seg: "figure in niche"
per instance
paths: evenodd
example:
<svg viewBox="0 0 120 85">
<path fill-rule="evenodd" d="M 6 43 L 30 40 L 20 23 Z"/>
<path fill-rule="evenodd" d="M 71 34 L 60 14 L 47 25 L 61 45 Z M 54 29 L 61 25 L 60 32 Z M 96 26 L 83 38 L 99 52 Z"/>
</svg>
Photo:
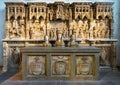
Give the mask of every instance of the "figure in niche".
<svg viewBox="0 0 120 85">
<path fill-rule="evenodd" d="M 30 28 L 29 35 L 30 33 L 30 39 L 34 39 L 35 31 L 34 33 L 34 28 Z"/>
<path fill-rule="evenodd" d="M 70 32 L 69 35 L 72 35 L 72 30 L 77 28 L 77 24 L 75 20 L 74 19 L 71 23 L 70 21 L 70 30 L 69 28 Z"/>
<path fill-rule="evenodd" d="M 105 30 L 106 28 L 106 34 L 105 38 L 110 38 L 110 30 L 108 26 L 106 26 Z"/>
<path fill-rule="evenodd" d="M 64 28 L 63 34 L 63 38 L 68 38 L 68 31 L 65 29 Z"/>
<path fill-rule="evenodd" d="M 106 30 L 106 36 L 104 37 L 109 38 L 110 38 L 110 21 L 109 17 L 106 16 L 105 19 L 105 24 L 106 28 L 105 26 Z"/>
<path fill-rule="evenodd" d="M 77 38 L 82 38 L 83 36 L 83 22 L 84 21 L 80 20 L 78 22 L 78 28 L 76 32 L 76 34 Z"/>
<path fill-rule="evenodd" d="M 39 33 L 39 38 L 42 39 L 43 39 L 44 33 L 44 29 L 42 28 L 40 28 Z"/>
<path fill-rule="evenodd" d="M 17 28 L 10 28 L 10 38 L 15 38 L 20 37 L 19 29 Z"/>
<path fill-rule="evenodd" d="M 62 75 L 66 74 L 66 69 L 67 71 L 66 67 L 67 69 L 67 63 L 64 61 L 56 61 L 55 64 L 55 71 L 57 75 Z"/>
<path fill-rule="evenodd" d="M 100 33 L 101 35 L 99 27 L 99 22 L 100 21 L 96 20 L 96 25 L 94 29 L 93 30 L 93 37 L 95 38 L 99 38 Z"/>
<path fill-rule="evenodd" d="M 68 38 L 68 32 L 67 27 L 65 22 L 63 25 L 63 38 Z"/>
<path fill-rule="evenodd" d="M 45 69 L 44 64 L 40 59 L 39 57 L 35 57 L 33 62 L 30 63 L 29 68 L 29 74 L 36 75 L 43 75 L 45 73 Z"/>
<path fill-rule="evenodd" d="M 54 37 L 54 32 L 53 28 L 51 28 L 50 33 L 50 38 L 53 39 Z"/>
<path fill-rule="evenodd" d="M 65 47 L 64 42 L 62 38 L 62 30 L 58 30 L 57 41 L 56 39 L 55 46 L 60 47 L 64 47 L 64 45 Z"/>
<path fill-rule="evenodd" d="M 104 47 L 102 47 L 102 50 L 100 54 L 100 61 L 101 59 L 100 64 L 103 65 L 109 65 L 107 54 L 108 49 Z"/>
<path fill-rule="evenodd" d="M 57 17 L 55 18 L 59 19 L 58 18 L 62 19 L 63 13 L 63 8 L 60 4 L 58 7 L 57 5 L 57 9 L 56 13 Z"/>
<path fill-rule="evenodd" d="M 21 25 L 20 30 L 20 37 L 23 38 L 25 37 L 25 34 L 24 25 Z"/>
<path fill-rule="evenodd" d="M 81 38 L 88 38 L 89 37 L 88 33 L 89 35 L 88 29 L 89 31 L 88 26 L 88 20 L 86 20 L 84 21 L 83 30 L 83 36 L 82 34 L 83 37 Z"/>
<path fill-rule="evenodd" d="M 103 20 L 102 21 L 101 19 L 100 24 L 98 28 L 100 29 L 100 33 L 102 34 L 98 35 L 98 38 L 105 38 L 106 33 L 105 24 Z"/>
<path fill-rule="evenodd" d="M 18 47 L 14 47 L 16 48 L 13 48 L 12 53 L 11 60 L 14 66 L 14 64 L 17 65 L 15 64 L 19 65 L 20 63 L 20 51 Z"/>
<path fill-rule="evenodd" d="M 93 39 L 94 37 L 94 31 L 96 28 L 96 20 L 93 20 L 92 22 L 91 20 L 89 32 L 90 35 L 90 39 Z M 96 34 L 96 33 L 95 32 L 95 34 Z"/>
</svg>

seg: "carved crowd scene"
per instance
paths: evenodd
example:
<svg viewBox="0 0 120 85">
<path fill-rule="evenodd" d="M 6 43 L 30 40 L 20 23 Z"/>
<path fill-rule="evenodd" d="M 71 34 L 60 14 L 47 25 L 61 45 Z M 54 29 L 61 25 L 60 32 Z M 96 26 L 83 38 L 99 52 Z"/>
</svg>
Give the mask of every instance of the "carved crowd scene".
<svg viewBox="0 0 120 85">
<path fill-rule="evenodd" d="M 112 37 L 112 33 L 113 13 L 112 7 L 113 3 L 107 2 L 98 2 L 94 3 L 88 2 L 74 2 L 70 4 L 71 3 L 57 2 L 52 3 L 38 2 L 30 2 L 26 3 L 18 2 L 17 3 L 7 2 L 6 5 L 6 39 L 35 39 L 44 40 L 44 36 L 48 35 L 49 39 L 56 40 L 57 38 L 58 31 L 62 31 L 61 32 L 63 39 L 69 39 L 72 34 L 75 33 L 76 37 L 76 39 L 91 39 L 106 38 L 110 38 Z"/>
</svg>

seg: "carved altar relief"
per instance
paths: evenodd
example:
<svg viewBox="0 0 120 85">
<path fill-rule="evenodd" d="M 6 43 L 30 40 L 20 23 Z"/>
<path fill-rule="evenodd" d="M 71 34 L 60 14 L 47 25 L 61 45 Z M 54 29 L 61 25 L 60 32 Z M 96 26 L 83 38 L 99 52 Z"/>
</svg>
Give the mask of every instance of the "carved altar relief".
<svg viewBox="0 0 120 85">
<path fill-rule="evenodd" d="M 76 75 L 90 75 L 94 72 L 90 69 L 92 69 L 93 61 L 92 57 L 88 56 L 77 56 L 76 59 Z"/>
<path fill-rule="evenodd" d="M 25 5 L 24 3 L 20 3 L 21 6 L 22 4 L 22 8 L 19 9 L 21 10 L 20 14 L 16 11 L 20 11 L 19 10 L 16 6 L 17 5 L 12 5 L 14 6 L 12 10 L 13 12 L 13 9 L 15 13 L 13 16 L 12 12 L 9 11 L 9 7 L 11 7 L 11 4 L 9 3 L 5 3 L 7 4 L 6 31 L 6 38 L 9 39 L 33 39 L 38 40 L 36 39 L 43 40 L 44 40 L 44 36 L 47 35 L 48 35 L 49 38 L 53 40 L 57 39 L 57 30 L 62 30 L 63 38 L 64 39 L 69 39 L 72 34 L 73 29 L 76 30 L 76 38 L 79 39 L 88 39 L 88 38 L 92 39 L 110 38 L 112 33 L 112 11 L 111 9 L 112 3 L 106 3 L 106 6 L 104 3 L 93 3 L 94 8 L 96 9 L 94 13 L 94 9 L 91 6 L 92 3 L 85 2 L 75 3 L 70 4 L 62 2 L 56 2 L 51 4 L 41 3 L 27 3 L 25 7 Z M 102 4 L 104 5 L 106 9 L 102 10 L 101 8 Z M 25 12 L 25 10 L 26 6 L 28 8 Z M 110 9 L 109 12 L 107 9 Z M 83 6 L 80 5 L 83 4 Z"/>
<path fill-rule="evenodd" d="M 5 40 L 7 40 L 3 42 L 6 42 L 8 44 L 8 48 L 12 49 L 13 48 L 9 46 L 13 46 L 14 48 L 14 43 L 16 43 L 15 45 L 16 47 L 23 46 L 43 46 L 43 41 L 45 36 L 47 35 L 48 36 L 50 41 L 56 41 L 55 45 L 64 47 L 66 43 L 63 42 L 69 41 L 70 37 L 75 34 L 76 40 L 85 40 L 88 41 L 92 39 L 96 41 L 97 41 L 98 38 L 101 39 L 99 40 L 108 38 L 110 41 L 111 39 L 110 43 L 109 44 L 112 45 L 114 41 L 111 40 L 113 33 L 113 27 L 112 29 L 113 19 L 113 15 L 112 4 L 111 2 L 105 3 L 107 2 L 100 3 L 102 2 L 92 3 L 84 2 L 66 3 L 62 2 L 48 3 L 40 3 L 42 2 L 34 3 L 35 2 L 26 3 L 6 2 L 6 17 Z M 103 43 L 107 44 L 109 43 L 107 42 L 101 42 L 101 48 Z M 76 46 L 77 43 L 74 43 L 73 42 L 73 46 Z M 91 45 L 92 41 L 88 42 L 87 43 Z M 10 51 L 11 53 L 7 55 L 10 56 L 11 56 L 12 51 Z M 59 35 L 58 30 L 62 31 L 61 32 Z M 58 34 L 60 38 L 58 40 Z M 80 42 L 78 41 L 76 42 L 79 42 L 80 45 Z M 103 7 L 103 9 L 100 8 Z M 44 45 L 45 47 L 46 45 L 46 44 Z M 112 47 L 111 50 L 113 50 Z M 8 60 L 4 61 L 5 62 Z"/>
<path fill-rule="evenodd" d="M 45 73 L 45 56 L 29 56 L 29 58 L 28 62 L 29 60 L 28 65 L 28 73 L 31 75 L 44 75 Z"/>
<path fill-rule="evenodd" d="M 38 39 L 43 40 L 46 33 L 46 30 L 45 21 L 42 20 L 39 24 L 38 20 L 35 20 L 35 22 L 31 23 L 30 30 L 29 31 L 30 39 Z"/>
<path fill-rule="evenodd" d="M 52 75 L 69 75 L 70 69 L 69 64 L 70 66 L 69 57 L 70 56 L 62 56 L 58 55 L 60 56 L 52 56 Z"/>
</svg>

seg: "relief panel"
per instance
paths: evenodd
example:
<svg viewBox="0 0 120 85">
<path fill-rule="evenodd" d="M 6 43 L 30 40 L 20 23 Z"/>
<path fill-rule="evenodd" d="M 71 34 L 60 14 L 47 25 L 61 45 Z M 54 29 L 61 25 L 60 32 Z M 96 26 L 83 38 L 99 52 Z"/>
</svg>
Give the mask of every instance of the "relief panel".
<svg viewBox="0 0 120 85">
<path fill-rule="evenodd" d="M 69 75 L 70 71 L 70 56 L 62 56 L 58 55 L 60 56 L 52 56 L 51 62 L 52 60 L 51 65 L 52 63 L 52 75 L 57 75 L 55 76 L 60 75 L 62 75 L 60 76 L 65 75 L 65 76 Z"/>
<path fill-rule="evenodd" d="M 45 75 L 45 71 L 46 73 L 45 69 L 46 69 L 45 65 L 46 67 L 45 56 L 29 56 L 28 59 L 28 75 L 36 75 L 34 76 L 41 75 Z"/>
<path fill-rule="evenodd" d="M 93 66 L 94 62 L 93 64 L 93 57 L 91 56 L 77 56 L 76 59 L 76 75 L 93 75 L 93 71 L 94 73 L 93 68 L 94 70 Z"/>
</svg>

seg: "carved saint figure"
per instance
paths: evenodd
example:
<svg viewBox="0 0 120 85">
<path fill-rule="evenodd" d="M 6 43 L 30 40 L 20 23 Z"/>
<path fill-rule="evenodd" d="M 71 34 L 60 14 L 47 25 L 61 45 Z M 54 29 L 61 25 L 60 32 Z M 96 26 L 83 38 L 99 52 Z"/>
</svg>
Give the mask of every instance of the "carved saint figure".
<svg viewBox="0 0 120 85">
<path fill-rule="evenodd" d="M 11 59 L 13 64 L 19 64 L 20 60 L 19 61 L 20 57 L 19 59 L 20 55 L 20 51 L 18 47 L 14 47 L 16 48 L 13 48 L 12 53 L 12 59 Z"/>
<path fill-rule="evenodd" d="M 102 50 L 100 54 L 100 60 L 101 58 L 100 63 L 102 65 L 109 65 L 108 59 L 107 55 L 108 57 L 107 53 L 108 49 L 104 47 L 102 47 Z"/>
<path fill-rule="evenodd" d="M 29 68 L 29 74 L 36 75 L 41 75 L 45 73 L 45 69 L 44 64 L 42 61 L 41 62 L 39 57 L 35 57 L 33 62 L 30 63 Z"/>
<path fill-rule="evenodd" d="M 81 20 L 79 20 L 78 25 L 78 30 L 77 28 L 76 34 L 77 38 L 83 38 L 84 34 L 83 33 L 83 21 Z"/>
<path fill-rule="evenodd" d="M 93 39 L 95 37 L 94 34 L 95 36 L 94 31 L 96 28 L 96 20 L 93 20 L 92 22 L 91 20 L 89 32 L 90 36 L 90 39 Z"/>
<path fill-rule="evenodd" d="M 30 28 L 29 35 L 30 33 L 30 39 L 34 39 L 35 31 L 34 33 L 34 28 Z"/>
</svg>

